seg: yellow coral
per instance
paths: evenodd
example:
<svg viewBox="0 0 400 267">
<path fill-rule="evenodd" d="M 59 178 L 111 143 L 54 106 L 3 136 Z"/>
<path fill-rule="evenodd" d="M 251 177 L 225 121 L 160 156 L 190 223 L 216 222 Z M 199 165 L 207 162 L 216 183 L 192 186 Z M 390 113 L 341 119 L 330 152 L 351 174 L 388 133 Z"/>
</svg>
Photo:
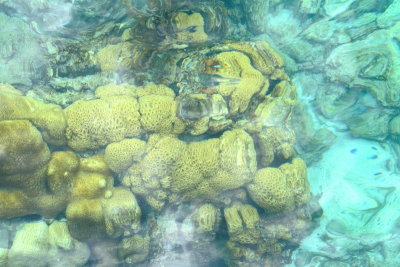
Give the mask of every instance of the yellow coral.
<svg viewBox="0 0 400 267">
<path fill-rule="evenodd" d="M 156 84 L 151 82 L 142 87 L 138 87 L 136 92 L 136 96 L 139 97 L 141 97 L 147 95 L 155 95 L 166 96 L 175 98 L 175 94 L 173 90 L 166 86 L 162 84 Z"/>
<path fill-rule="evenodd" d="M 71 188 L 72 199 L 89 199 L 101 197 L 105 197 L 112 188 L 113 186 L 113 178 L 108 168 L 105 163 L 104 159 L 101 155 L 97 155 L 89 158 L 82 158 L 80 161 L 80 167 L 77 173 L 75 174 L 74 181 Z"/>
<path fill-rule="evenodd" d="M 102 198 L 87 200 L 88 199 L 74 201 L 68 205 L 66 212 L 66 216 L 68 220 L 68 227 L 72 236 L 80 240 L 91 239 L 106 236 L 115 238 L 123 233 L 124 227 L 134 228 L 136 229 L 140 223 L 141 212 L 134 195 L 125 189 L 121 188 L 114 188 L 111 198 Z"/>
<path fill-rule="evenodd" d="M 97 53 L 97 61 L 100 66 L 101 71 L 114 71 L 127 69 L 131 69 L 135 61 L 134 56 L 135 58 L 134 48 L 135 48 L 133 44 L 128 42 L 124 42 L 117 44 L 113 45 L 109 45 L 101 49 Z"/>
<path fill-rule="evenodd" d="M 106 99 L 113 96 L 128 96 L 133 97 L 137 96 L 137 87 L 132 85 L 126 84 L 125 83 L 117 85 L 113 83 L 111 83 L 106 85 L 97 87 L 95 93 L 96 97 L 102 99 Z"/>
<path fill-rule="evenodd" d="M 123 180 L 124 185 L 129 186 L 135 194 L 143 195 L 145 198 L 147 203 L 155 210 L 161 210 L 164 205 L 167 198 L 167 194 L 164 190 L 170 187 L 170 177 L 177 160 L 185 149 L 186 145 L 184 142 L 172 136 L 165 136 L 157 134 L 154 134 L 150 136 L 146 146 L 146 150 L 142 160 L 139 162 L 135 163 L 129 168 L 128 173 Z"/>
<path fill-rule="evenodd" d="M 204 30 L 204 19 L 200 13 L 196 13 L 189 14 L 182 12 L 176 12 L 174 15 L 172 20 L 176 29 L 176 41 L 179 43 L 184 44 L 199 43 L 207 41 L 208 37 Z"/>
<path fill-rule="evenodd" d="M 305 203 L 309 200 L 310 196 L 310 191 L 306 173 L 307 169 L 305 162 L 299 158 L 294 158 L 291 163 L 285 163 L 278 168 L 285 174 L 287 182 L 288 187 L 293 191 L 294 198 L 296 205 L 300 205 Z"/>
<path fill-rule="evenodd" d="M 164 133 L 168 134 L 171 133 L 175 134 L 179 134 L 183 132 L 185 128 L 184 124 L 177 116 L 177 103 L 173 97 L 162 95 L 146 95 L 139 98 L 140 114 L 141 114 L 140 121 L 142 125 L 144 130 L 148 132 Z"/>
<path fill-rule="evenodd" d="M 216 230 L 216 226 L 218 221 L 218 211 L 217 209 L 214 205 L 210 204 L 203 204 L 198 210 L 196 219 L 197 231 L 204 233 L 214 231 Z"/>
<path fill-rule="evenodd" d="M 54 194 L 67 194 L 71 187 L 80 163 L 79 158 L 74 152 L 68 151 L 61 151 L 52 153 L 50 161 L 47 168 L 47 181 L 50 191 Z"/>
<path fill-rule="evenodd" d="M 232 207 L 224 208 L 224 216 L 227 224 L 230 240 L 243 244 L 256 244 L 260 237 L 260 232 L 256 229 L 256 225 L 260 219 L 258 213 L 256 209 L 250 205 L 238 203 L 235 203 Z"/>
<path fill-rule="evenodd" d="M 148 236 L 134 235 L 135 236 L 125 238 L 121 241 L 121 245 L 118 250 L 118 255 L 120 259 L 124 260 L 129 264 L 131 264 L 144 261 L 147 257 L 149 253 L 150 249 L 150 237 Z"/>
<path fill-rule="evenodd" d="M 294 204 L 294 200 L 292 191 L 289 187 L 286 181 L 286 177 L 280 169 L 276 168 L 264 168 L 257 171 L 256 175 L 252 183 L 248 185 L 248 191 L 251 197 L 259 206 L 263 208 L 268 212 L 275 212 L 287 210 L 292 208 Z"/>
<path fill-rule="evenodd" d="M 63 111 L 59 106 L 51 104 L 47 104 L 22 95 L 19 91 L 9 86 L 2 85 L 0 88 L 0 121 L 5 120 L 14 120 L 25 119 L 31 121 L 42 133 L 43 137 L 48 143 L 56 145 L 62 145 L 66 144 L 65 135 L 66 122 Z"/>
<path fill-rule="evenodd" d="M 283 68 L 284 62 L 281 56 L 273 49 L 270 46 L 267 42 L 263 41 L 256 42 L 240 42 L 232 43 L 225 46 L 228 48 L 238 50 L 244 53 L 249 56 L 255 68 L 262 72 L 265 75 L 270 75 L 278 68 Z"/>
<path fill-rule="evenodd" d="M 209 177 L 218 169 L 219 145 L 219 139 L 210 139 L 206 141 L 189 143 L 184 153 L 177 163 L 172 176 L 171 190 L 174 192 L 180 192 L 188 190 L 192 190 L 203 180 L 205 176 Z"/>
<path fill-rule="evenodd" d="M 256 153 L 253 141 L 250 135 L 246 133 L 243 129 L 234 129 L 234 130 L 223 132 L 225 133 L 221 136 L 220 149 L 220 163 L 221 169 L 229 172 L 233 174 L 240 179 L 242 179 L 242 183 L 249 182 L 251 178 L 255 172 L 257 167 L 256 157 Z"/>
<path fill-rule="evenodd" d="M 269 128 L 265 130 L 258 136 L 261 153 L 260 152 L 261 167 L 267 167 L 271 164 L 274 159 L 283 160 L 281 159 L 287 160 L 294 156 L 295 152 L 294 148 L 295 144 L 295 135 L 293 130 L 289 128 Z"/>
<path fill-rule="evenodd" d="M 0 143 L 4 148 L 5 157 L 0 160 L 0 177 L 9 174 L 9 175 L 18 173 L 29 172 L 46 165 L 50 158 L 50 152 L 48 146 L 44 142 L 40 133 L 28 120 L 15 120 L 13 121 L 0 121 Z M 3 178 L 0 182 L 0 185 L 2 182 Z"/>
<path fill-rule="evenodd" d="M 29 198 L 25 196 L 21 190 L 16 191 L 0 190 L 0 218 L 3 219 L 13 218 L 15 217 L 22 216 L 33 213 L 31 207 Z"/>
<path fill-rule="evenodd" d="M 239 112 L 244 112 L 247 108 L 250 101 L 254 94 L 261 91 L 267 85 L 268 81 L 263 75 L 263 74 L 252 66 L 249 57 L 240 52 L 233 51 L 231 52 L 222 52 L 206 60 L 206 66 L 205 73 L 219 76 L 218 77 L 219 84 L 213 88 L 221 94 L 221 95 L 230 97 L 229 106 L 231 115 Z"/>
<path fill-rule="evenodd" d="M 89 149 L 94 149 L 108 144 L 113 142 L 120 141 L 124 138 L 136 136 L 141 133 L 141 126 L 139 120 L 138 104 L 135 98 L 128 98 L 121 96 L 115 96 L 104 100 L 100 99 L 88 101 L 77 101 L 65 109 L 68 127 L 67 126 L 66 134 L 69 146 L 75 150 L 82 151 Z"/>
<path fill-rule="evenodd" d="M 146 142 L 139 139 L 125 139 L 119 142 L 110 144 L 106 147 L 105 152 L 105 161 L 110 169 L 115 172 L 118 173 L 128 169 L 133 163 L 141 160 L 141 157 L 145 151 Z"/>
</svg>

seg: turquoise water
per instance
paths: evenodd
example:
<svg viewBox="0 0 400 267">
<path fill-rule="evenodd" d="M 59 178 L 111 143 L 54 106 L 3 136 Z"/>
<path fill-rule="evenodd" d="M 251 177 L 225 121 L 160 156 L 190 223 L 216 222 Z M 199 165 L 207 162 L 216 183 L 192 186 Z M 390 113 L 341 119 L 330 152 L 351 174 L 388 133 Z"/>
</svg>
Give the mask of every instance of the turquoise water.
<svg viewBox="0 0 400 267">
<path fill-rule="evenodd" d="M 189 1 L 167 0 L 34 0 L 0 0 L 0 266 L 322 266 L 400 266 L 399 160 L 400 118 L 400 0 L 267 0 L 212 0 Z"/>
</svg>

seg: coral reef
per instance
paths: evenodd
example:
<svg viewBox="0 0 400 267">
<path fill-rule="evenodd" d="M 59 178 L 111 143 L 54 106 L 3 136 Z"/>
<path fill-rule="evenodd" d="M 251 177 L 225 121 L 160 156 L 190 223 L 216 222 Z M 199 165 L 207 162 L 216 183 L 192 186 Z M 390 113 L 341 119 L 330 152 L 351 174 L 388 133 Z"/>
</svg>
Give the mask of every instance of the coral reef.
<svg viewBox="0 0 400 267">
<path fill-rule="evenodd" d="M 296 87 L 285 71 L 283 58 L 267 41 L 236 41 L 241 32 L 261 33 L 274 25 L 277 37 L 301 30 L 295 27 L 287 33 L 280 33 L 282 26 L 262 22 L 263 12 L 281 5 L 281 1 L 205 1 L 150 0 L 137 7 L 124 0 L 125 7 L 112 16 L 119 24 L 110 23 L 98 13 L 92 19 L 100 24 L 96 31 L 84 23 L 91 9 L 103 11 L 109 5 L 102 1 L 83 10 L 85 0 L 63 6 L 78 16 L 67 25 L 57 25 L 49 30 L 63 29 L 44 42 L 49 54 L 49 83 L 44 82 L 26 94 L 7 85 L 0 85 L 0 219 L 36 214 L 49 218 L 64 218 L 49 225 L 43 222 L 27 224 L 18 232 L 11 248 L 0 252 L 0 260 L 14 266 L 22 266 L 29 259 L 39 266 L 84 265 L 90 256 L 100 265 L 109 266 L 120 264 L 178 265 L 195 263 L 213 266 L 222 260 L 232 266 L 261 265 L 289 257 L 278 254 L 293 250 L 299 242 L 310 218 L 305 205 L 310 198 L 305 162 L 298 157 L 295 148 L 296 135 L 290 124 L 297 97 Z M 294 42 L 283 42 L 279 48 L 285 49 L 294 61 L 305 62 L 313 56 L 311 44 L 299 38 Z M 298 1 L 298 12 L 305 14 L 318 14 L 321 1 Z M 213 249 L 224 235 L 227 255 L 215 255 Z M 62 44 L 67 38 L 61 34 L 74 34 L 80 26 L 86 29 L 75 36 L 75 41 Z M 46 17 L 45 8 L 55 11 L 54 3 L 36 8 Z M 390 125 L 393 138 L 398 135 L 394 119 Z M 33 6 L 20 0 L 18 4 L 4 6 Z M 234 41 L 216 43 L 227 36 Z M 36 27 L 39 32 L 47 26 L 41 24 Z M 89 242 L 90 248 L 76 240 Z M 367 19 L 359 25 L 369 25 Z M 87 40 L 88 45 L 81 45 L 82 40 Z M 245 12 L 240 12 L 240 7 L 246 7 Z M 46 94 L 42 101 L 36 100 Z M 128 12 L 134 19 L 125 16 Z"/>
</svg>

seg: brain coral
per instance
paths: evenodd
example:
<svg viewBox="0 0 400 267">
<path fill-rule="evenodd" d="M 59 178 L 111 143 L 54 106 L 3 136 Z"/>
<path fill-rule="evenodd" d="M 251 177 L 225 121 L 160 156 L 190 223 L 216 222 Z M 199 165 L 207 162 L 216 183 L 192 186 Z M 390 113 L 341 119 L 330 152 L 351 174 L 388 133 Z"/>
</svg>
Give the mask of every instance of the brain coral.
<svg viewBox="0 0 400 267">
<path fill-rule="evenodd" d="M 120 141 L 126 137 L 138 136 L 141 132 L 141 126 L 139 120 L 138 104 L 136 98 L 116 97 L 111 97 L 106 100 L 100 99 L 88 101 L 77 101 L 65 109 L 67 123 L 66 136 L 70 147 L 77 151 L 83 151 L 89 149 L 94 149 L 108 144 L 113 142 Z"/>
<path fill-rule="evenodd" d="M 285 163 L 277 168 L 264 168 L 258 170 L 252 183 L 247 186 L 250 196 L 257 204 L 268 212 L 275 212 L 288 210 L 292 209 L 295 205 L 300 205 L 305 203 L 309 200 L 310 194 L 308 182 L 306 176 L 306 166 L 304 161 L 299 158 L 294 158 L 291 163 Z"/>
<path fill-rule="evenodd" d="M 119 142 L 110 144 L 106 147 L 104 156 L 107 164 L 110 169 L 115 172 L 121 172 L 129 168 L 133 163 L 141 160 L 141 157 L 145 151 L 146 142 L 139 139 L 132 138 L 134 139 L 125 139 Z"/>
</svg>

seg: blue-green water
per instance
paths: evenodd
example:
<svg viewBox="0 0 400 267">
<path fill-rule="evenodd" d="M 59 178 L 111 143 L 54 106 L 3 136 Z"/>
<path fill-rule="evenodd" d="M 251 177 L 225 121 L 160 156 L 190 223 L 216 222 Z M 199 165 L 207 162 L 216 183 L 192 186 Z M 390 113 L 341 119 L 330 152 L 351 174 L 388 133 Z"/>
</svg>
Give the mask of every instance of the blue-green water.
<svg viewBox="0 0 400 267">
<path fill-rule="evenodd" d="M 0 0 L 0 266 L 322 266 L 400 266 L 400 200 L 399 196 L 400 108 L 400 0 L 266 0 L 179 1 L 175 0 L 34 0 Z"/>
</svg>

